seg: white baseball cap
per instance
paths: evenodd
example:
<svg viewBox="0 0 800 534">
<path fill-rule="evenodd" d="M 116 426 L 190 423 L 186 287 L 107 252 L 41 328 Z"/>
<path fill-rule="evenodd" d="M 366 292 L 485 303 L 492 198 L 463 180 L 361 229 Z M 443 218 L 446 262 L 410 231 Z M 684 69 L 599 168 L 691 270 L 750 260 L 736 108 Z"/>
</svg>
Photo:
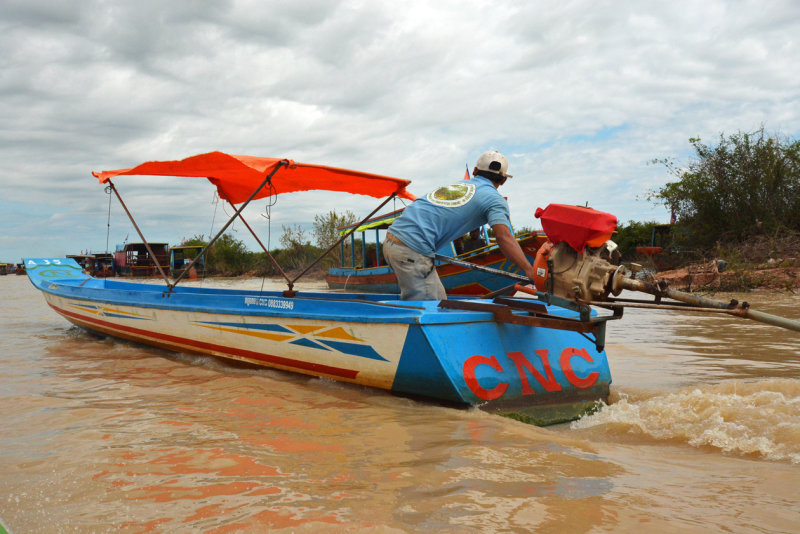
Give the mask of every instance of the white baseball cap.
<svg viewBox="0 0 800 534">
<path fill-rule="evenodd" d="M 513 176 L 507 173 L 508 163 L 507 159 L 497 151 L 489 151 L 482 154 L 477 160 L 476 167 L 479 170 L 486 171 L 498 174 L 506 178 L 510 178 Z"/>
</svg>

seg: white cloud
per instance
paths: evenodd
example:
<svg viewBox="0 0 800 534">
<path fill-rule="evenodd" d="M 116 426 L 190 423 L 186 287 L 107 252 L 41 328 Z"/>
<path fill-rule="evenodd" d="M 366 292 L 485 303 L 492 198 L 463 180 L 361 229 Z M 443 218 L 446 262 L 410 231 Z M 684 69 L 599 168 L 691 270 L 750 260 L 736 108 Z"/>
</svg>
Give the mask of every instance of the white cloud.
<svg viewBox="0 0 800 534">
<path fill-rule="evenodd" d="M 294 2 L 233 1 L 198 4 L 189 1 L 91 2 L 57 4 L 40 0 L 6 1 L 0 7 L 0 114 L 2 118 L 0 222 L 8 235 L 25 237 L 0 240 L 0 259 L 55 254 L 52 243 L 71 250 L 105 247 L 107 197 L 88 172 L 129 166 L 151 159 L 175 159 L 212 150 L 288 158 L 410 178 L 418 195 L 443 182 L 459 179 L 482 151 L 491 147 L 507 153 L 514 178 L 500 190 L 508 196 L 516 226 L 535 226 L 532 210 L 551 202 L 585 203 L 614 213 L 622 220 L 665 219 L 665 210 L 637 198 L 668 180 L 664 170 L 646 163 L 657 157 L 687 158 L 691 135 L 711 141 L 721 133 L 765 127 L 793 136 L 800 134 L 800 76 L 796 67 L 800 58 L 800 4 L 791 1 L 763 3 L 735 1 L 653 3 L 625 2 L 406 2 L 392 4 L 350 0 Z M 117 183 L 144 228 L 155 232 L 153 239 L 177 242 L 183 237 L 210 231 L 212 189 L 198 182 L 182 193 L 181 181 L 150 183 L 149 193 L 130 177 Z M 376 204 L 370 197 L 336 197 L 336 206 L 325 205 L 330 195 L 286 195 L 273 210 L 273 243 L 277 243 L 281 224 L 311 223 L 313 215 L 337 206 L 366 215 Z M 116 205 L 112 207 L 112 245 L 134 232 Z M 247 216 L 265 228 L 255 205 Z"/>
</svg>

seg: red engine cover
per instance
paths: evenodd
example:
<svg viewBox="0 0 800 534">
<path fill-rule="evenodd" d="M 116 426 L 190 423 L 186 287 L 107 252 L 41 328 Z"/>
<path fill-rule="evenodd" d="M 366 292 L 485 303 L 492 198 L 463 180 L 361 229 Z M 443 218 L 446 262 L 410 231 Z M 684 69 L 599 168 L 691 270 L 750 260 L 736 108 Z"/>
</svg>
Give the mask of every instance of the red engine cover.
<svg viewBox="0 0 800 534">
<path fill-rule="evenodd" d="M 617 218 L 613 215 L 586 207 L 558 204 L 550 204 L 545 209 L 537 208 L 535 216 L 541 219 L 542 228 L 547 235 L 549 240 L 556 244 L 565 240 L 572 248 L 579 252 L 583 252 L 585 246 L 596 247 L 601 245 L 609 239 L 617 227 Z"/>
</svg>

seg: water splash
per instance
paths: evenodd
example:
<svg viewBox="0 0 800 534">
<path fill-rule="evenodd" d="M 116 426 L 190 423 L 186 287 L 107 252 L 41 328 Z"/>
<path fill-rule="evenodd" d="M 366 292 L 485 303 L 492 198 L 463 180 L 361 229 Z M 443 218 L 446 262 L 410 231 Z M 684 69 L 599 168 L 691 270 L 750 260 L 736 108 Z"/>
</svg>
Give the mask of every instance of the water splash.
<svg viewBox="0 0 800 534">
<path fill-rule="evenodd" d="M 736 380 L 726 381 L 716 385 L 687 388 L 673 393 L 635 400 L 623 394 L 618 401 L 602 408 L 599 412 L 572 423 L 571 428 L 578 429 L 601 427 L 614 434 L 631 434 L 650 437 L 661 441 L 666 440 L 684 442 L 696 447 L 711 447 L 727 453 L 762 457 L 766 459 L 800 464 L 800 379 L 771 379 L 747 382 Z"/>
</svg>

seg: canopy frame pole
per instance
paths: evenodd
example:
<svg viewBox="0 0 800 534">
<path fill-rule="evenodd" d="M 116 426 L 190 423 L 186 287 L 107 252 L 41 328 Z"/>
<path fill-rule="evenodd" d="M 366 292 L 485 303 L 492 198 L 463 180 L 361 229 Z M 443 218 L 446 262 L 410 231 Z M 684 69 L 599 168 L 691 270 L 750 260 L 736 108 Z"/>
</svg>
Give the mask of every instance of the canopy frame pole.
<svg viewBox="0 0 800 534">
<path fill-rule="evenodd" d="M 289 285 L 289 289 L 292 289 L 293 285 L 290 279 L 274 257 L 264 245 L 258 236 L 243 217 L 240 213 L 239 218 L 249 231 L 270 259 L 274 265 L 285 279 Z M 236 209 L 234 205 L 229 203 L 234 209 Z"/>
<path fill-rule="evenodd" d="M 168 286 L 170 285 L 169 279 L 163 270 L 159 262 L 150 245 L 147 241 L 135 220 L 122 199 L 120 194 L 111 180 L 109 178 L 108 183 L 111 189 L 115 194 L 128 217 L 129 218 L 145 246 L 152 260 Z"/>
<path fill-rule="evenodd" d="M 362 231 L 361 234 L 362 244 L 361 249 L 362 247 L 362 268 L 367 268 L 367 256 L 366 235 L 366 231 Z"/>
<path fill-rule="evenodd" d="M 357 228 L 363 224 L 373 216 L 377 212 L 381 209 L 390 201 L 396 197 L 397 191 L 388 197 L 367 216 L 350 230 L 344 234 L 323 253 L 292 280 L 289 283 L 290 288 L 288 292 L 284 292 L 284 296 L 290 297 L 294 295 L 292 288 L 294 283 L 305 274 L 323 258 L 342 242 L 346 238 L 355 232 Z"/>
<path fill-rule="evenodd" d="M 167 283 L 170 293 L 177 284 L 190 270 L 199 259 L 215 242 L 241 213 L 244 209 L 261 190 L 264 186 L 268 184 L 277 171 L 284 165 L 289 165 L 289 161 L 284 159 L 279 161 L 274 169 L 267 175 L 262 183 L 257 187 L 246 201 L 238 208 L 236 212 L 219 231 L 214 238 L 210 240 L 200 252 L 175 280 L 173 284 Z"/>
</svg>

